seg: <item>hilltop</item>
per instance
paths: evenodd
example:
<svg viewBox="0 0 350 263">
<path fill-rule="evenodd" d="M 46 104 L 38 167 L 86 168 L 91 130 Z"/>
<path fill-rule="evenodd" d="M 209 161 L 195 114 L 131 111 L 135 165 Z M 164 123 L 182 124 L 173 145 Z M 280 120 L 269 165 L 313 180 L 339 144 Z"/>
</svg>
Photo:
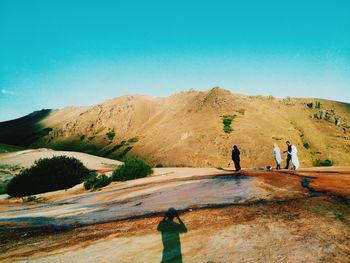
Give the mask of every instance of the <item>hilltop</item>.
<svg viewBox="0 0 350 263">
<path fill-rule="evenodd" d="M 350 118 L 350 104 L 320 99 L 292 98 L 277 99 L 271 96 L 247 96 L 238 94 L 219 88 L 214 88 L 207 91 L 199 91 L 191 90 L 163 98 L 158 98 L 139 95 L 121 96 L 93 106 L 81 107 L 69 107 L 58 110 L 42 110 L 18 119 L 0 123 L 0 143 L 36 148 L 44 147 L 59 150 L 79 151 L 100 156 L 119 159 L 129 155 L 139 155 L 154 164 L 169 166 L 226 167 L 229 161 L 232 145 L 236 144 L 241 148 L 242 167 L 259 167 L 273 164 L 271 149 L 273 143 L 277 143 L 283 152 L 285 148 L 285 141 L 289 140 L 297 146 L 302 166 L 312 166 L 328 159 L 336 165 L 350 165 Z"/>
</svg>

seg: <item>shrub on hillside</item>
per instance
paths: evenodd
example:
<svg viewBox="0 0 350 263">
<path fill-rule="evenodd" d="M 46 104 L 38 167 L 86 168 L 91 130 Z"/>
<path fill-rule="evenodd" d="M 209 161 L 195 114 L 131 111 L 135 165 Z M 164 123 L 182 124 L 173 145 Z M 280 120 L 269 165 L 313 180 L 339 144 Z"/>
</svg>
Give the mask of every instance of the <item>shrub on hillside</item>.
<svg viewBox="0 0 350 263">
<path fill-rule="evenodd" d="M 60 156 L 56 156 L 52 158 L 46 158 L 37 160 L 32 167 L 24 170 L 10 181 L 7 188 L 7 193 L 11 196 L 19 197 L 41 193 L 70 188 L 77 184 L 81 183 L 89 172 L 89 170 L 78 160 L 72 157 Z"/>
<path fill-rule="evenodd" d="M 135 143 L 139 141 L 139 138 L 138 137 L 135 137 L 128 139 L 128 142 L 131 143 Z"/>
<path fill-rule="evenodd" d="M 123 164 L 119 166 L 113 171 L 112 178 L 113 181 L 124 181 L 129 180 L 146 177 L 147 176 L 153 173 L 152 167 L 144 161 L 142 159 L 136 158 L 125 158 Z"/>
<path fill-rule="evenodd" d="M 0 182 L 0 196 L 2 194 L 6 194 L 7 192 L 7 182 Z"/>
<path fill-rule="evenodd" d="M 95 190 L 99 188 L 101 188 L 110 184 L 112 179 L 104 174 L 98 175 L 95 173 L 93 173 L 88 175 L 84 181 L 84 188 L 87 190 Z"/>
<path fill-rule="evenodd" d="M 310 144 L 308 143 L 304 143 L 303 145 L 305 149 L 309 149 L 310 148 Z"/>
<path fill-rule="evenodd" d="M 221 116 L 223 125 L 224 125 L 223 129 L 225 133 L 231 133 L 233 130 L 231 126 L 232 122 L 236 117 L 236 115 L 223 115 L 225 116 Z"/>
<path fill-rule="evenodd" d="M 114 139 L 115 135 L 115 131 L 114 130 L 110 130 L 110 131 L 106 133 L 107 136 L 110 141 L 112 141 Z"/>
<path fill-rule="evenodd" d="M 314 166 L 333 166 L 333 161 L 332 161 L 328 159 L 327 159 L 323 161 L 322 161 L 318 159 L 314 162 Z"/>
</svg>

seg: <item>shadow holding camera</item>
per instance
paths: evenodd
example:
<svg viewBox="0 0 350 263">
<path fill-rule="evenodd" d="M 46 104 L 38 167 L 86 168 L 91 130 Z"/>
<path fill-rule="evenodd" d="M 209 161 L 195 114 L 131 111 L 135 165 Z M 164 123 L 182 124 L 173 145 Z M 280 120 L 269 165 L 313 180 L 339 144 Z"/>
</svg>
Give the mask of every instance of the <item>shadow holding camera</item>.
<svg viewBox="0 0 350 263">
<path fill-rule="evenodd" d="M 164 217 L 158 225 L 157 230 L 162 233 L 163 250 L 161 263 L 182 263 L 182 258 L 180 238 L 180 233 L 186 233 L 187 229 L 186 227 L 178 215 L 177 211 L 173 208 L 170 208 L 166 213 Z M 175 218 L 178 222 L 174 222 Z"/>
</svg>

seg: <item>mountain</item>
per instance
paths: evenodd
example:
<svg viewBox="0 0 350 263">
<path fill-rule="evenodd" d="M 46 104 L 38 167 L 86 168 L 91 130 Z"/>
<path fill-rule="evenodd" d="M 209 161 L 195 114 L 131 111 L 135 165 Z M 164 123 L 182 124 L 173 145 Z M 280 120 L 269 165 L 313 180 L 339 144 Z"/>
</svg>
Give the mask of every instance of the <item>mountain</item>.
<svg viewBox="0 0 350 263">
<path fill-rule="evenodd" d="M 277 143 L 282 151 L 286 149 L 285 141 L 289 140 L 297 146 L 302 166 L 320 165 L 326 158 L 336 165 L 350 165 L 350 104 L 320 99 L 292 98 L 277 99 L 271 96 L 247 96 L 238 94 L 219 88 L 214 88 L 208 91 L 199 91 L 191 90 L 163 98 L 135 95 L 117 97 L 97 105 L 84 107 L 69 107 L 58 110 L 42 110 L 18 119 L 0 123 L 0 143 L 36 148 L 45 147 L 60 150 L 79 151 L 112 158 L 121 159 L 125 156 L 141 156 L 153 164 L 160 164 L 168 166 L 183 166 L 226 167 L 231 160 L 231 150 L 234 143 L 241 149 L 241 162 L 243 167 L 257 167 L 274 165 L 272 155 L 272 144 Z"/>
</svg>

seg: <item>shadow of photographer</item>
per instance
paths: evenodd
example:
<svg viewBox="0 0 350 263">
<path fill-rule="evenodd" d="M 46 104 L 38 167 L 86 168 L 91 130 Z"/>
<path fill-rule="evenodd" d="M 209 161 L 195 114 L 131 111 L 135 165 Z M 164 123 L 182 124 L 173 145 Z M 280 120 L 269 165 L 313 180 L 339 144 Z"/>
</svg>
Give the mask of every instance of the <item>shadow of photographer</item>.
<svg viewBox="0 0 350 263">
<path fill-rule="evenodd" d="M 182 258 L 180 238 L 180 233 L 186 233 L 187 229 L 186 227 L 180 218 L 177 212 L 174 208 L 169 208 L 164 217 L 158 225 L 157 230 L 162 233 L 163 251 L 161 263 L 182 263 Z M 176 217 L 178 223 L 173 221 Z"/>
</svg>

